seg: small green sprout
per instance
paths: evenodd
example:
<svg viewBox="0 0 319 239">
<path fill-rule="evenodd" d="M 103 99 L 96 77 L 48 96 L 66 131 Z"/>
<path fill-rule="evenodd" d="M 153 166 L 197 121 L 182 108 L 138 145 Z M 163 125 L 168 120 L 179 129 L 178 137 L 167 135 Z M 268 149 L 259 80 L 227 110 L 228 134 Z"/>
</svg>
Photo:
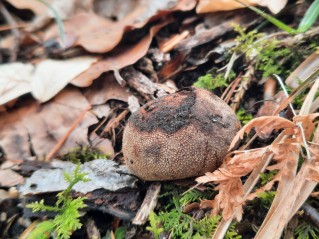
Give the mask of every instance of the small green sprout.
<svg viewBox="0 0 319 239">
<path fill-rule="evenodd" d="M 71 191 L 74 185 L 79 182 L 88 182 L 87 173 L 80 173 L 80 165 L 77 165 L 75 169 L 72 174 L 64 173 L 64 179 L 69 183 L 68 187 L 57 195 L 57 201 L 55 206 L 49 206 L 44 204 L 44 200 L 28 204 L 27 207 L 32 209 L 33 212 L 39 211 L 48 212 L 55 212 L 58 214 L 51 220 L 46 220 L 38 224 L 34 230 L 30 233 L 27 239 L 43 239 L 50 238 L 51 233 L 54 233 L 58 239 L 68 239 L 72 234 L 75 230 L 79 229 L 82 225 L 79 219 L 81 215 L 80 214 L 79 210 L 86 207 L 86 204 L 84 203 L 85 197 L 80 197 L 73 199 L 71 195 Z"/>
</svg>

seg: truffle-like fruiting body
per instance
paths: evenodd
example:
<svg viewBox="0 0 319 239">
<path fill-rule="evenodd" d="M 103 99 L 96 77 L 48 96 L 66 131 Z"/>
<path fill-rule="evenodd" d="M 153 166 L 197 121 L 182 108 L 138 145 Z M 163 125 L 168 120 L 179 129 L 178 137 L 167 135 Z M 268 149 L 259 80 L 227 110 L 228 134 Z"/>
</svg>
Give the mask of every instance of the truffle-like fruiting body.
<svg viewBox="0 0 319 239">
<path fill-rule="evenodd" d="M 127 123 L 123 136 L 123 153 L 125 161 L 129 168 L 135 175 L 144 180 L 154 181 L 155 180 L 171 180 L 192 177 L 202 175 L 206 172 L 211 172 L 218 168 L 222 163 L 232 139 L 240 128 L 240 124 L 233 110 L 223 101 L 218 97 L 208 91 L 193 87 L 189 87 L 172 94 L 151 101 L 132 114 Z"/>
</svg>

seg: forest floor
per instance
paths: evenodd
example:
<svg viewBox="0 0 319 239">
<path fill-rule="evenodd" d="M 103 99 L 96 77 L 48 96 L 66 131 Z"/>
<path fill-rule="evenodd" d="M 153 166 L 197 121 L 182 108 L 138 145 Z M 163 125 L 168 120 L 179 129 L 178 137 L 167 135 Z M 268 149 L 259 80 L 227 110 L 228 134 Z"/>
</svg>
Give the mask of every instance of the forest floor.
<svg viewBox="0 0 319 239">
<path fill-rule="evenodd" d="M 27 1 L 7 0 L 0 2 L 0 238 L 102 238 L 106 239 L 137 238 L 319 238 L 319 204 L 317 183 L 319 179 L 319 132 L 318 125 L 319 91 L 319 23 L 314 20 L 306 30 L 300 29 L 311 9 L 316 16 L 319 1 L 260 1 L 253 10 L 236 1 L 191 0 L 159 1 L 153 0 L 119 1 L 57 1 Z M 147 103 L 184 90 L 192 86 L 210 91 L 227 103 L 240 122 L 241 128 L 231 143 L 223 164 L 215 171 L 184 179 L 153 181 L 139 179 L 127 168 L 123 154 L 123 132 L 132 113 L 137 112 Z M 287 28 L 279 28 L 266 20 L 262 13 L 266 13 L 287 24 Z M 166 118 L 160 122 L 172 123 Z M 142 164 L 140 171 L 146 170 Z M 189 141 L 197 139 L 190 136 Z"/>
</svg>

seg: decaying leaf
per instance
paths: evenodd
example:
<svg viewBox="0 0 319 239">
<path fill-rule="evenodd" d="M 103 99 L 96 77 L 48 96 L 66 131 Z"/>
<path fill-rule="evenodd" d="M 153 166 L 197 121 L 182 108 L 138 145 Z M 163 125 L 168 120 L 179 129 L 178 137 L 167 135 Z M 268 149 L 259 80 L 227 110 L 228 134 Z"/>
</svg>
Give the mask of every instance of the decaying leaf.
<svg viewBox="0 0 319 239">
<path fill-rule="evenodd" d="M 7 112 L 0 113 L 0 143 L 8 159 L 26 159 L 34 154 L 41 157 L 47 154 L 66 133 L 74 121 L 89 104 L 84 96 L 78 90 L 69 88 L 64 90 L 52 100 L 50 102 L 40 106 L 33 102 L 25 102 L 23 107 Z M 59 154 L 65 154 L 73 148 L 77 148 L 81 145 L 89 145 L 87 135 L 88 127 L 98 122 L 96 118 L 92 113 L 87 112 L 77 128 L 73 131 L 64 145 L 59 151 Z"/>
<path fill-rule="evenodd" d="M 56 17 L 51 9 L 53 8 L 61 19 L 64 20 L 68 18 L 74 14 L 85 10 L 93 8 L 92 1 L 88 0 L 70 0 L 66 1 L 54 0 L 46 0 L 47 5 L 39 1 L 12 0 L 8 0 L 8 2 L 17 8 L 24 9 L 29 9 L 34 12 L 36 16 L 33 21 L 31 26 L 27 30 L 33 31 L 38 29 L 42 27 Z"/>
<path fill-rule="evenodd" d="M 237 220 L 241 220 L 242 214 L 242 206 L 244 193 L 243 192 L 243 186 L 240 178 L 248 174 L 255 168 L 262 158 L 267 156 L 270 152 L 266 147 L 258 149 L 246 151 L 240 151 L 234 152 L 234 156 L 231 158 L 227 158 L 225 163 L 217 170 L 212 173 L 206 173 L 206 175 L 198 178 L 195 180 L 199 183 L 215 182 L 220 184 L 215 188 L 219 190 L 219 194 L 215 197 L 214 202 L 214 209 L 213 213 L 216 215 L 220 209 L 223 209 L 223 218 L 226 220 L 232 217 L 234 213 Z"/>
<path fill-rule="evenodd" d="M 123 101 L 123 102 L 127 102 L 128 101 L 128 97 L 131 95 L 130 91 L 128 87 L 121 87 L 114 77 L 114 75 L 113 74 L 109 72 L 104 75 L 99 79 L 95 81 L 94 82 L 91 87 L 85 89 L 84 94 L 86 98 L 87 98 L 91 105 L 99 105 L 103 104 L 109 100 L 113 99 Z"/>
<path fill-rule="evenodd" d="M 244 7 L 243 5 L 236 1 L 232 0 L 200 0 L 198 6 L 197 4 L 196 12 L 199 13 L 213 12 L 222 11 L 226 11 Z M 285 6 L 287 4 L 287 0 L 242 0 L 240 1 L 244 3 L 251 6 L 256 5 L 267 7 L 268 7 L 271 12 L 275 14 L 279 13 Z"/>
<path fill-rule="evenodd" d="M 0 169 L 0 186 L 3 187 L 11 187 L 20 184 L 24 182 L 24 178 L 23 177 L 12 170 L 10 169 Z"/>
<path fill-rule="evenodd" d="M 111 191 L 116 191 L 122 189 L 135 187 L 136 178 L 129 175 L 129 171 L 126 165 L 119 165 L 112 160 L 104 159 L 98 159 L 82 164 L 80 170 L 84 172 L 88 173 L 89 182 L 78 182 L 72 189 L 77 192 L 84 193 L 84 194 L 102 188 Z M 66 189 L 68 185 L 63 176 L 64 172 L 71 173 L 77 165 L 69 162 L 57 161 L 52 161 L 51 164 L 55 169 L 41 169 L 34 172 L 30 178 L 26 179 L 25 184 L 18 189 L 22 195 L 33 195 L 37 194 L 62 191 Z"/>
<path fill-rule="evenodd" d="M 73 79 L 71 83 L 76 86 L 86 87 L 91 85 L 93 81 L 97 78 L 104 72 L 118 70 L 126 66 L 131 65 L 135 63 L 146 54 L 152 41 L 154 35 L 163 27 L 169 23 L 169 21 L 166 21 L 155 26 L 150 29 L 150 33 L 139 41 L 139 42 L 128 45 L 124 47 L 124 46 L 115 49 L 103 59 L 95 63 L 87 70 L 79 75 L 74 79 Z"/>
<path fill-rule="evenodd" d="M 257 133 L 261 131 L 259 130 L 267 130 L 267 132 L 269 132 L 271 128 L 272 130 L 276 130 L 284 128 L 291 128 L 295 127 L 295 124 L 288 120 L 278 116 L 264 116 L 262 117 L 258 117 L 251 121 L 242 128 L 237 134 L 234 138 L 230 146 L 230 149 L 234 147 L 240 139 L 243 139 L 245 133 L 249 133 L 254 127 Z"/>
<path fill-rule="evenodd" d="M 140 0 L 127 13 L 127 14 L 117 21 L 112 21 L 102 17 L 92 12 L 90 13 L 80 13 L 69 18 L 65 23 L 65 30 L 67 35 L 75 39 L 73 46 L 80 45 L 90 52 L 101 53 L 111 51 L 120 41 L 125 31 L 143 27 L 149 20 L 159 18 L 167 14 L 172 11 L 175 11 L 180 9 L 185 10 L 189 10 L 195 7 L 196 1 L 192 0 L 174 1 L 167 0 L 159 1 L 150 1 Z M 45 39 L 47 40 L 58 37 L 58 31 L 56 25 L 52 30 L 46 33 Z M 78 27 L 80 24 L 81 28 Z"/>
</svg>

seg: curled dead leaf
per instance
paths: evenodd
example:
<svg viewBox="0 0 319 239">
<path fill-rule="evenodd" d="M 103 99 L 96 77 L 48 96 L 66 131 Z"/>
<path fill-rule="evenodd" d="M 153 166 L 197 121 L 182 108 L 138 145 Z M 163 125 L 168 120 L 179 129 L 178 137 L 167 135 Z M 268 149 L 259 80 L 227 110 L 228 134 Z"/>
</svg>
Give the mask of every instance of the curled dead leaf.
<svg viewBox="0 0 319 239">
<path fill-rule="evenodd" d="M 126 12 L 126 15 L 117 21 L 111 21 L 92 12 L 88 13 L 83 12 L 75 15 L 68 19 L 65 23 L 65 33 L 75 39 L 74 44 L 67 47 L 76 46 L 81 46 L 90 52 L 99 53 L 108 52 L 118 45 L 125 32 L 134 29 L 143 27 L 147 22 L 164 16 L 173 11 L 181 10 L 184 11 L 189 10 L 195 7 L 196 1 L 192 0 L 173 1 L 169 0 L 155 1 L 157 0 L 147 1 L 141 0 L 132 8 Z M 45 40 L 47 40 L 58 37 L 58 30 L 56 25 L 51 30 L 46 33 Z"/>
<path fill-rule="evenodd" d="M 284 128 L 292 128 L 296 126 L 294 123 L 288 120 L 278 116 L 262 116 L 264 117 L 259 117 L 252 120 L 243 127 L 237 134 L 234 138 L 229 148 L 232 149 L 238 143 L 240 139 L 243 139 L 245 133 L 249 133 L 254 127 L 258 135 L 261 129 L 262 130 L 267 130 L 267 132 L 270 132 L 270 128 L 272 130 L 276 130 Z"/>
<path fill-rule="evenodd" d="M 104 72 L 114 70 L 118 70 L 126 66 L 131 65 L 135 63 L 146 54 L 148 50 L 154 35 L 163 27 L 169 23 L 169 20 L 159 24 L 151 28 L 149 34 L 136 43 L 131 44 L 126 46 L 122 46 L 113 50 L 108 56 L 101 60 L 93 64 L 90 68 L 79 75 L 74 79 L 73 79 L 71 83 L 76 86 L 85 87 L 91 85 L 93 81 L 97 78 Z"/>
</svg>

